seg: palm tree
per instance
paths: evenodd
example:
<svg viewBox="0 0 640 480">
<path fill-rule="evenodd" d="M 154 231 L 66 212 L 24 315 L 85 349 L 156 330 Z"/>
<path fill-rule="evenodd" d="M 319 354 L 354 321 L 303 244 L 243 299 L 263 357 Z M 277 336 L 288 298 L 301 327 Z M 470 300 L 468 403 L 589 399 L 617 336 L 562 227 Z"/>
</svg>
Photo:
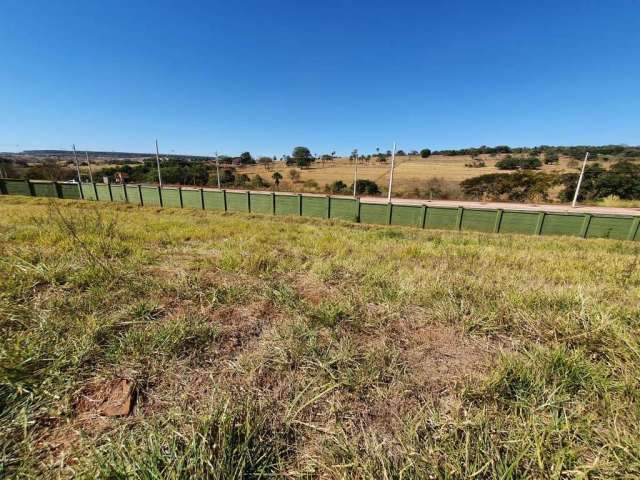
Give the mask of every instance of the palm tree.
<svg viewBox="0 0 640 480">
<path fill-rule="evenodd" d="M 271 176 L 274 181 L 276 187 L 279 186 L 280 180 L 282 180 L 283 176 L 278 172 L 276 171 Z"/>
</svg>

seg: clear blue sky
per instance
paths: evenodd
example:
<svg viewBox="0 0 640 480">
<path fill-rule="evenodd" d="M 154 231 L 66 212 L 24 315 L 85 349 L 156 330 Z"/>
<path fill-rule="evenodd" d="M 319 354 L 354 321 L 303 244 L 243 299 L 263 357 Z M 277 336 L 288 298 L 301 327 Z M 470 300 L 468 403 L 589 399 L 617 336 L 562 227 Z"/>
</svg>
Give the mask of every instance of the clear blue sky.
<svg viewBox="0 0 640 480">
<path fill-rule="evenodd" d="M 156 136 L 164 152 L 200 154 L 225 153 L 283 154 L 297 145 L 306 145 L 314 152 L 389 149 L 395 139 L 403 149 L 467 147 L 480 145 L 593 144 L 617 143 L 640 144 L 640 0 L 485 1 L 335 1 L 220 1 L 0 0 L 0 152 L 36 148 L 69 148 L 73 142 L 81 149 L 151 151 Z"/>
</svg>

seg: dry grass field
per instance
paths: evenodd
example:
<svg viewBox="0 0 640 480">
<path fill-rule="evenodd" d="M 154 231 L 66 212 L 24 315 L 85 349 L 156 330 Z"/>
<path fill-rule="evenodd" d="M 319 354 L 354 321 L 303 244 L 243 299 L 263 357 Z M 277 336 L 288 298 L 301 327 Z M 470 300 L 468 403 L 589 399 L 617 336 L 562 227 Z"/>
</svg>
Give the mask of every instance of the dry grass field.
<svg viewBox="0 0 640 480">
<path fill-rule="evenodd" d="M 595 479 L 640 477 L 640 244 L 620 241 L 430 231 L 281 217 L 269 217 L 20 197 L 0 197 L 0 478 L 173 479 L 319 478 L 328 479 Z"/>
<path fill-rule="evenodd" d="M 396 166 L 394 176 L 394 188 L 398 194 L 410 194 L 415 188 L 424 188 L 427 181 L 433 178 L 440 178 L 445 181 L 457 184 L 463 180 L 480 175 L 491 173 L 506 172 L 496 168 L 495 163 L 505 156 L 501 155 L 493 157 L 486 155 L 479 156 L 487 165 L 482 168 L 473 168 L 464 166 L 472 161 L 470 156 L 450 156 L 434 155 L 426 159 L 414 156 L 402 156 L 396 158 Z M 259 174 L 268 180 L 275 170 L 283 174 L 285 186 L 294 191 L 308 189 L 303 187 L 303 183 L 308 180 L 315 180 L 321 189 L 327 184 L 340 180 L 349 185 L 353 183 L 354 173 L 354 164 L 347 158 L 339 158 L 332 162 L 327 162 L 323 167 L 322 162 L 317 162 L 307 169 L 288 167 L 281 162 L 276 162 L 268 170 L 263 166 L 255 165 L 238 168 L 238 172 L 250 175 Z M 373 159 L 368 164 L 358 163 L 358 178 L 371 180 L 375 182 L 382 188 L 386 189 L 389 182 L 390 160 L 385 163 L 381 163 Z M 556 172 L 577 171 L 567 166 L 570 158 L 561 158 L 559 165 L 544 165 L 539 171 L 548 172 Z M 300 171 L 300 180 L 294 183 L 289 180 L 288 171 L 294 168 Z"/>
</svg>

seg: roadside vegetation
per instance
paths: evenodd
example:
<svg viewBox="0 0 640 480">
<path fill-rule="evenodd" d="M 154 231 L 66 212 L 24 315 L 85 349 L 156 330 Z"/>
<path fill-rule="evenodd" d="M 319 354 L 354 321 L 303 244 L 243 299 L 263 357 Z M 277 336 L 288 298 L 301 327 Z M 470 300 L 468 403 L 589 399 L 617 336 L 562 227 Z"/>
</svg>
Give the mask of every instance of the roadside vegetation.
<svg viewBox="0 0 640 480">
<path fill-rule="evenodd" d="M 580 202 L 597 203 L 612 195 L 624 201 L 640 201 L 640 147 L 606 145 L 594 146 L 513 148 L 504 146 L 435 151 L 426 148 L 408 151 L 397 150 L 394 180 L 394 196 L 421 199 L 504 201 L 519 202 L 566 202 L 572 199 L 582 161 L 588 150 L 591 155 L 580 197 Z M 337 157 L 335 153 L 318 154 L 303 146 L 296 146 L 290 154 L 279 157 L 255 156 L 245 151 L 237 157 L 219 155 L 216 160 L 203 157 L 163 156 L 161 161 L 163 182 L 167 184 L 218 187 L 230 189 L 271 190 L 298 192 L 346 194 L 354 191 L 353 182 L 356 161 L 358 166 L 357 195 L 384 195 L 387 191 L 391 152 L 377 149 L 375 153 L 363 154 L 355 150 L 347 157 Z M 51 158 L 38 164 L 28 165 L 0 157 L 0 176 L 52 180 L 71 180 L 77 176 L 72 159 L 64 162 Z M 96 179 L 101 182 L 104 177 L 115 183 L 157 183 L 157 167 L 155 157 L 127 159 L 123 164 L 94 166 Z M 83 160 L 81 167 L 84 177 L 88 176 L 89 164 Z"/>
<path fill-rule="evenodd" d="M 311 219 L 228 214 L 2 196 L 0 208 L 0 478 L 247 478 L 257 476 L 283 478 L 637 478 L 640 474 L 640 245 L 631 242 L 429 231 L 317 221 Z M 118 390 L 128 391 L 130 415 L 110 414 L 104 403 Z"/>
</svg>

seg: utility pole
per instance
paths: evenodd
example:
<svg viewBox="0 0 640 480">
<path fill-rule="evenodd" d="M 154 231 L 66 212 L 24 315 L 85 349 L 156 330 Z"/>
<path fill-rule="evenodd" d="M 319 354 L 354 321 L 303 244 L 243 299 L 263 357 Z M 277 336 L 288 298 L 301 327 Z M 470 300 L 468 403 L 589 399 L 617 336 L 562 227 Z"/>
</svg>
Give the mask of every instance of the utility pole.
<svg viewBox="0 0 640 480">
<path fill-rule="evenodd" d="M 156 146 L 156 157 L 158 174 L 159 186 L 162 187 L 162 181 L 160 165 L 159 155 L 158 142 L 157 138 L 155 142 Z"/>
<path fill-rule="evenodd" d="M 396 143 L 394 141 L 393 145 L 390 176 L 389 180 L 388 193 L 388 202 L 391 202 L 393 179 L 395 163 Z"/>
<path fill-rule="evenodd" d="M 87 151 L 85 151 L 86 159 L 87 164 L 89 169 L 90 181 L 91 183 L 95 183 L 94 182 L 92 174 L 92 171 Z"/>
<path fill-rule="evenodd" d="M 77 159 L 76 148 L 74 143 L 73 145 L 74 163 L 75 163 L 77 171 L 78 181 L 79 185 L 81 182 L 81 177 L 78 160 Z"/>
<path fill-rule="evenodd" d="M 358 150 L 354 149 L 352 153 L 354 157 L 354 163 L 355 167 L 354 172 L 353 196 L 356 197 L 357 191 L 357 177 L 358 157 Z"/>
<path fill-rule="evenodd" d="M 589 156 L 589 152 L 586 152 L 581 171 L 576 188 L 576 189 L 572 203 L 572 208 L 575 208 L 579 193 L 579 192 L 584 175 L 587 162 Z"/>
<path fill-rule="evenodd" d="M 218 152 L 215 152 L 216 168 L 217 178 L 217 182 L 218 188 L 220 191 L 221 187 L 219 170 L 219 165 Z"/>
</svg>

